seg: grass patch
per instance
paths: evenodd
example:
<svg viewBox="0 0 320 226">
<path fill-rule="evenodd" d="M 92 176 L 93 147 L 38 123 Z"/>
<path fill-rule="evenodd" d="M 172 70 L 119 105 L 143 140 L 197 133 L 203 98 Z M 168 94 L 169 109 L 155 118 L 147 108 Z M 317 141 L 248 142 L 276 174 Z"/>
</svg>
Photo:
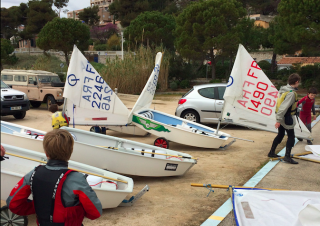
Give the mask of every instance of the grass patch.
<svg viewBox="0 0 320 226">
<path fill-rule="evenodd" d="M 67 67 L 66 65 L 61 70 L 60 64 L 62 63 L 66 64 L 65 62 L 61 61 L 58 57 L 49 54 L 33 55 L 18 53 L 16 55 L 19 59 L 17 63 L 13 65 L 3 65 L 4 69 L 33 70 L 42 70 L 51 72 L 55 73 L 60 72 L 67 72 Z"/>
</svg>

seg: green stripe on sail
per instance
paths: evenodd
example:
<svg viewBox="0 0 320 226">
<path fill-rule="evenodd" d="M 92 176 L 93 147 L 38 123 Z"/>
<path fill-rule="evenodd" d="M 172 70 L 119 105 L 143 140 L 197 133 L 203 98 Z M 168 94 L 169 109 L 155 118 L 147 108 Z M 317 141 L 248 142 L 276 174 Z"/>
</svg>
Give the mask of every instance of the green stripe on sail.
<svg viewBox="0 0 320 226">
<path fill-rule="evenodd" d="M 134 115 L 133 116 L 132 121 L 141 125 L 147 130 L 155 130 L 159 132 L 169 132 L 171 131 L 167 129 L 162 125 L 152 122 L 149 120 L 138 117 Z"/>
</svg>

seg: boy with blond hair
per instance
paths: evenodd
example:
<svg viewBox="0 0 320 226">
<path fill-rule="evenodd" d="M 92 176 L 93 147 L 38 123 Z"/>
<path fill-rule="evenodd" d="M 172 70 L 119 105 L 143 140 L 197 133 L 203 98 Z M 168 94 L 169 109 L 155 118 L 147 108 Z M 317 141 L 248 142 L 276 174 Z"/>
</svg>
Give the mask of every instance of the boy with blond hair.
<svg viewBox="0 0 320 226">
<path fill-rule="evenodd" d="M 89 185 L 84 175 L 78 172 L 68 169 L 68 162 L 73 151 L 74 140 L 69 132 L 65 130 L 53 130 L 45 135 L 43 142 L 44 150 L 48 160 L 46 165 L 40 165 L 26 175 L 18 183 L 11 192 L 7 200 L 7 205 L 12 212 L 19 215 L 25 215 L 36 214 L 37 220 L 37 224 L 41 226 L 81 226 L 84 217 L 94 220 L 100 217 L 102 213 L 102 207 L 100 202 L 95 193 Z M 30 193 L 33 197 L 33 200 L 28 200 Z"/>
</svg>

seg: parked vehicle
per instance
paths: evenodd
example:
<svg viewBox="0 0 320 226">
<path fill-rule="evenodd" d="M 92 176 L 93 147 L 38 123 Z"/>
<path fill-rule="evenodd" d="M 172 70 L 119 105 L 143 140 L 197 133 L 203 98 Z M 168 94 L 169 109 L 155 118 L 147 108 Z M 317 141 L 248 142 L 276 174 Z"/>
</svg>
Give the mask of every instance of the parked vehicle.
<svg viewBox="0 0 320 226">
<path fill-rule="evenodd" d="M 223 97 L 227 84 L 225 83 L 214 83 L 210 84 L 199 85 L 195 86 L 189 91 L 180 99 L 178 103 L 179 105 L 176 110 L 175 115 L 182 118 L 195 122 L 199 123 L 218 123 L 222 110 L 224 103 Z"/>
<path fill-rule="evenodd" d="M 1 80 L 1 116 L 12 115 L 17 119 L 22 119 L 26 116 L 26 111 L 30 109 L 30 103 L 28 98 L 26 94 L 22 92 L 11 88 Z"/>
<path fill-rule="evenodd" d="M 14 89 L 21 91 L 27 94 L 27 95 L 33 108 L 41 107 L 40 106 L 42 102 L 47 103 L 47 109 L 52 104 L 62 105 L 64 101 L 63 95 L 63 91 L 64 83 L 61 82 L 59 77 L 57 74 L 45 71 L 35 70 L 14 70 L 6 69 L 1 71 L 1 78 L 8 85 Z"/>
</svg>

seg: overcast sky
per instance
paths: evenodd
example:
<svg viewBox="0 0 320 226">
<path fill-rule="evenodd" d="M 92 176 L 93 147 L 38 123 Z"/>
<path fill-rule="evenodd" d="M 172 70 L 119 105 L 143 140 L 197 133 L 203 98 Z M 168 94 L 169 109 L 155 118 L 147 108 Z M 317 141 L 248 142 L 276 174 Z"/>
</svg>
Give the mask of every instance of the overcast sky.
<svg viewBox="0 0 320 226">
<path fill-rule="evenodd" d="M 85 8 L 90 6 L 90 0 L 69 0 L 68 6 L 62 9 L 67 9 L 70 11 L 81 9 Z M 26 3 L 29 1 L 27 0 L 1 0 L 1 7 L 10 8 L 8 7 L 15 6 L 19 6 L 22 2 Z M 62 11 L 61 13 L 61 17 L 66 17 L 66 13 L 65 15 Z M 56 9 L 54 6 L 53 9 Z"/>
</svg>

